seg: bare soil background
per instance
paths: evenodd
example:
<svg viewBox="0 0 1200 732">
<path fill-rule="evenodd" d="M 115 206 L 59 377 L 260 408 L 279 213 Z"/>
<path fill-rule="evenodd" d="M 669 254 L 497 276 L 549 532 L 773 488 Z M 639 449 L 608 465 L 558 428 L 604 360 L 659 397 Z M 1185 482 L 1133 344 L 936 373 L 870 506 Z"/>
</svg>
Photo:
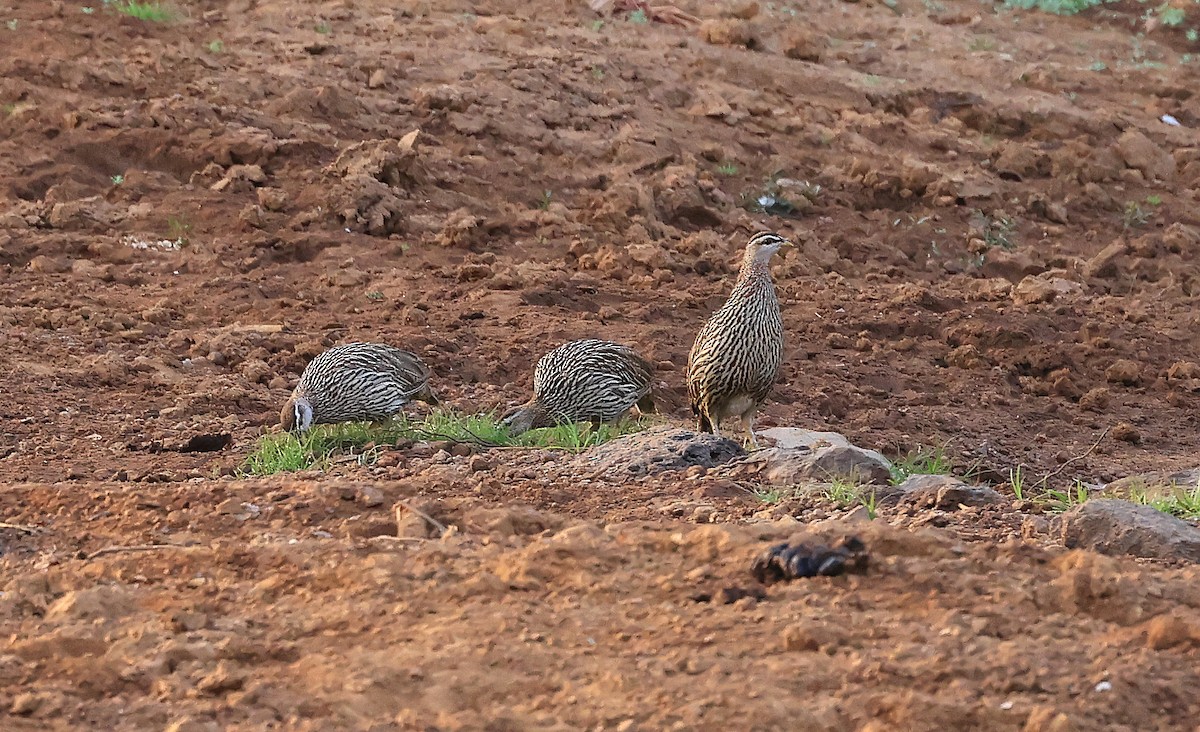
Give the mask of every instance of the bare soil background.
<svg viewBox="0 0 1200 732">
<path fill-rule="evenodd" d="M 875 523 L 846 523 L 839 509 L 815 508 L 816 533 L 858 530 L 876 554 L 868 576 L 799 582 L 725 605 L 695 596 L 749 583 L 749 557 L 798 526 L 701 474 L 620 483 L 578 480 L 561 454 L 534 451 L 455 456 L 393 450 L 376 465 L 258 481 L 232 478 L 310 358 L 337 341 L 379 339 L 419 351 L 450 406 L 479 412 L 524 400 L 535 359 L 564 339 L 597 336 L 634 344 L 653 361 L 684 422 L 683 369 L 694 332 L 728 292 L 745 237 L 762 226 L 788 233 L 801 246 L 774 266 L 789 339 L 783 373 L 761 423 L 835 430 L 891 455 L 939 444 L 981 479 L 1001 482 L 1016 465 L 1066 484 L 1197 466 L 1200 375 L 1196 299 L 1200 180 L 1196 48 L 1178 28 L 1141 32 L 1136 3 L 1065 19 L 972 2 L 682 4 L 704 21 L 695 29 L 596 17 L 584 3 L 192 2 L 173 23 L 153 23 L 63 2 L 0 5 L 0 419 L 3 566 L 0 623 L 11 636 L 0 658 L 5 729 L 697 729 L 1191 729 L 1200 710 L 1200 597 L 1195 570 L 1062 551 L 1043 517 L 1017 507 L 936 517 L 885 511 Z M 455 534 L 398 539 L 393 502 L 422 499 Z M 798 210 L 784 218 L 745 210 L 773 181 Z M 192 435 L 230 433 L 234 444 L 219 453 L 180 452 Z M 101 548 L 164 543 L 186 546 L 92 556 Z"/>
</svg>

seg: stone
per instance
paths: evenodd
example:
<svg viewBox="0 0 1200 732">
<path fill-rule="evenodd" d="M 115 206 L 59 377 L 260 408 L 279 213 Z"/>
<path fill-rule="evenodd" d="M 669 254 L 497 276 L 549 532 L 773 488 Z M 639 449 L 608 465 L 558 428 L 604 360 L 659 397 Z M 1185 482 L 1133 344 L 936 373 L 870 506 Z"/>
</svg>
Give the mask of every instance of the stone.
<svg viewBox="0 0 1200 732">
<path fill-rule="evenodd" d="M 1082 293 L 1082 285 L 1063 278 L 1047 275 L 1028 276 L 1022 279 L 1015 288 L 1012 296 L 1015 304 L 1022 305 L 1050 302 L 1060 297 L 1065 297 Z"/>
<path fill-rule="evenodd" d="M 1117 141 L 1116 146 L 1117 152 L 1128 167 L 1141 171 L 1147 179 L 1167 180 L 1174 175 L 1176 168 L 1176 161 L 1170 152 L 1164 150 L 1141 132 L 1132 128 L 1126 130 Z"/>
<path fill-rule="evenodd" d="M 384 503 L 384 497 L 381 491 L 373 486 L 363 485 L 357 488 L 355 494 L 355 498 L 358 503 L 364 507 L 369 508 L 378 507 Z"/>
<path fill-rule="evenodd" d="M 735 19 L 727 18 L 707 19 L 700 24 L 699 35 L 707 42 L 714 45 L 733 46 L 740 46 L 753 49 L 758 43 L 754 27 L 749 23 Z"/>
<path fill-rule="evenodd" d="M 828 446 L 845 447 L 855 447 L 882 463 L 890 467 L 890 462 L 879 452 L 855 446 L 845 436 L 835 432 L 818 431 L 789 427 L 776 427 L 756 432 L 757 436 L 773 441 L 775 447 L 786 448 L 793 448 L 802 447 L 812 449 L 817 449 Z"/>
<path fill-rule="evenodd" d="M 1031 711 L 1023 728 L 1023 732 L 1076 732 L 1077 728 L 1068 716 L 1050 707 L 1038 706 Z"/>
<path fill-rule="evenodd" d="M 775 447 L 756 451 L 743 464 L 757 467 L 757 480 L 774 485 L 791 485 L 808 482 L 830 482 L 836 480 L 851 480 L 860 484 L 886 485 L 891 477 L 890 465 L 885 459 L 881 460 L 876 453 L 853 446 L 839 446 L 835 445 L 812 449 L 803 447 L 787 448 Z"/>
<path fill-rule="evenodd" d="M 817 63 L 821 61 L 828 46 L 828 38 L 809 29 L 796 26 L 788 26 L 781 38 L 781 46 L 783 53 L 787 58 Z"/>
<path fill-rule="evenodd" d="M 711 468 L 745 454 L 744 450 L 735 442 L 727 438 L 676 428 L 657 428 L 619 438 L 590 450 L 575 458 L 583 469 L 620 477 L 650 475 L 671 471 L 685 470 L 695 465 Z"/>
<path fill-rule="evenodd" d="M 954 476 L 935 474 L 910 476 L 896 488 L 897 498 L 903 502 L 912 502 L 919 506 L 948 511 L 956 510 L 962 506 L 977 507 L 1003 503 L 1006 499 L 995 490 L 987 486 L 975 486 L 967 484 Z"/>
<path fill-rule="evenodd" d="M 1181 487 L 1192 488 L 1200 485 L 1200 467 L 1174 472 L 1151 472 L 1133 475 L 1115 480 L 1104 486 L 1104 492 L 1110 494 L 1122 494 L 1132 489 L 1147 490 L 1164 489 L 1173 490 Z"/>
<path fill-rule="evenodd" d="M 67 592 L 49 606 L 45 616 L 46 620 L 73 620 L 78 619 L 111 621 L 125 616 L 134 611 L 134 605 L 132 599 L 124 589 L 116 586 L 100 585 L 89 588 Z"/>
<path fill-rule="evenodd" d="M 1062 518 L 1062 543 L 1069 548 L 1084 548 L 1110 555 L 1131 555 L 1136 557 L 1200 562 L 1200 528 L 1180 519 L 1149 507 L 1118 499 L 1092 499 L 1068 511 Z"/>
<path fill-rule="evenodd" d="M 1200 642 L 1200 628 L 1194 621 L 1190 622 L 1174 613 L 1167 613 L 1151 619 L 1145 625 L 1147 647 L 1153 650 L 1163 650 L 1187 643 L 1195 643 Z"/>
<path fill-rule="evenodd" d="M 1117 263 L 1120 258 L 1128 253 L 1128 247 L 1124 239 L 1116 239 L 1086 262 L 1082 271 L 1087 277 L 1098 278 L 1108 278 L 1113 277 L 1118 273 Z"/>
<path fill-rule="evenodd" d="M 1141 434 L 1135 427 L 1127 422 L 1119 422 L 1113 426 L 1110 432 L 1110 436 L 1116 440 L 1133 444 L 1137 444 L 1141 442 Z"/>
<path fill-rule="evenodd" d="M 1141 380 L 1141 367 L 1137 362 L 1127 359 L 1119 359 L 1111 365 L 1105 370 L 1105 378 L 1110 383 L 1121 384 L 1127 386 L 1135 386 L 1139 384 Z"/>
</svg>

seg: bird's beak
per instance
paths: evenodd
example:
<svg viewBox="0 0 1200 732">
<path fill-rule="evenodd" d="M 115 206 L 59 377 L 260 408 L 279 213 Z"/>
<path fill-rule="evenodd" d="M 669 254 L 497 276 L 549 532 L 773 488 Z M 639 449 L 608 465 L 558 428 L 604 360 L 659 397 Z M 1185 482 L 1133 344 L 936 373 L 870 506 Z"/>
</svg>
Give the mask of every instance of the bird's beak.
<svg viewBox="0 0 1200 732">
<path fill-rule="evenodd" d="M 782 246 L 787 246 L 794 247 L 796 246 L 794 242 L 792 240 L 788 239 L 784 239 Z"/>
</svg>

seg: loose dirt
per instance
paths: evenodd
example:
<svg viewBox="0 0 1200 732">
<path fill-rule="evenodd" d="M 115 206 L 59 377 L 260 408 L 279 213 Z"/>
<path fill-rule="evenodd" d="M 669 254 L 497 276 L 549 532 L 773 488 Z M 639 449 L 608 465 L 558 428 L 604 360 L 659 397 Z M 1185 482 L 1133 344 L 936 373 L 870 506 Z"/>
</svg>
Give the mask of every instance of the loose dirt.
<svg viewBox="0 0 1200 732">
<path fill-rule="evenodd" d="M 785 512 L 700 472 L 634 481 L 580 480 L 558 452 L 502 451 L 466 456 L 387 450 L 376 464 L 253 481 L 231 475 L 270 424 L 306 361 L 334 342 L 381 339 L 420 352 L 450 406 L 479 412 L 524 401 L 535 359 L 562 340 L 599 336 L 637 345 L 677 404 L 665 418 L 685 423 L 683 369 L 694 332 L 728 292 L 744 239 L 758 227 L 783 231 L 800 245 L 774 266 L 789 339 L 783 373 L 760 422 L 838 431 L 888 455 L 937 444 L 978 478 L 1001 483 L 1015 466 L 1063 485 L 1195 467 L 1200 446 L 1200 344 L 1195 303 L 1200 242 L 1197 46 L 1181 28 L 1143 28 L 1141 4 L 1115 4 L 1068 19 L 971 2 L 681 3 L 699 28 L 598 17 L 584 2 L 190 2 L 167 24 L 123 17 L 106 4 L 18 3 L 0 7 L 0 480 L 4 729 L 1160 729 L 1190 729 L 1200 711 L 1200 594 L 1196 570 L 1062 550 L 1051 518 L 1026 505 L 942 513 L 883 510 L 876 522 L 830 505 Z M 774 541 L 835 539 L 856 533 L 872 554 L 867 574 L 801 579 L 755 591 L 750 562 Z M 392 512 L 398 500 L 424 505 L 451 533 Z M 747 210 L 769 196 L 778 215 Z"/>
</svg>

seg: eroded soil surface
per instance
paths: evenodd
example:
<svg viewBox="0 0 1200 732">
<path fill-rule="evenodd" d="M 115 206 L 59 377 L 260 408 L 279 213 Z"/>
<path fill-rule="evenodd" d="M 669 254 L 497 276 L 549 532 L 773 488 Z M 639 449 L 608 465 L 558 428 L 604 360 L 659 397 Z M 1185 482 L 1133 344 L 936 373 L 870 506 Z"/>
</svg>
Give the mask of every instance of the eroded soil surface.
<svg viewBox="0 0 1200 732">
<path fill-rule="evenodd" d="M 727 295 L 745 237 L 762 226 L 788 233 L 800 246 L 774 265 L 788 336 L 785 370 L 759 423 L 833 430 L 890 455 L 942 443 L 962 471 L 999 484 L 1016 465 L 1057 485 L 1195 467 L 1200 449 L 1200 342 L 1197 338 L 1200 160 L 1197 47 L 1180 28 L 1144 29 L 1136 3 L 1065 19 L 974 2 L 680 4 L 703 21 L 696 28 L 597 16 L 583 3 L 267 2 L 188 2 L 172 23 L 137 21 L 100 4 L 0 4 L 0 513 L 2 726 L 6 729 L 872 729 L 1191 729 L 1200 710 L 1200 593 L 1196 569 L 1063 551 L 1048 518 L 1024 505 L 941 515 L 883 509 L 875 522 L 834 505 L 790 515 L 701 473 L 623 482 L 580 478 L 561 453 L 386 451 L 376 465 L 258 480 L 232 477 L 312 356 L 338 341 L 385 340 L 420 352 L 449 406 L 478 412 L 524 401 L 535 359 L 565 339 L 597 336 L 634 344 L 657 365 L 670 421 L 687 422 L 682 373 L 694 332 Z M 873 553 L 867 575 L 799 580 L 752 593 L 751 557 L 814 520 L 813 536 L 858 532 Z M 180 451 L 193 436 L 229 433 L 233 444 L 217 453 Z M 392 512 L 397 501 L 420 503 L 450 534 Z M 788 216 L 749 211 L 745 204 L 767 195 L 790 202 Z"/>
</svg>

